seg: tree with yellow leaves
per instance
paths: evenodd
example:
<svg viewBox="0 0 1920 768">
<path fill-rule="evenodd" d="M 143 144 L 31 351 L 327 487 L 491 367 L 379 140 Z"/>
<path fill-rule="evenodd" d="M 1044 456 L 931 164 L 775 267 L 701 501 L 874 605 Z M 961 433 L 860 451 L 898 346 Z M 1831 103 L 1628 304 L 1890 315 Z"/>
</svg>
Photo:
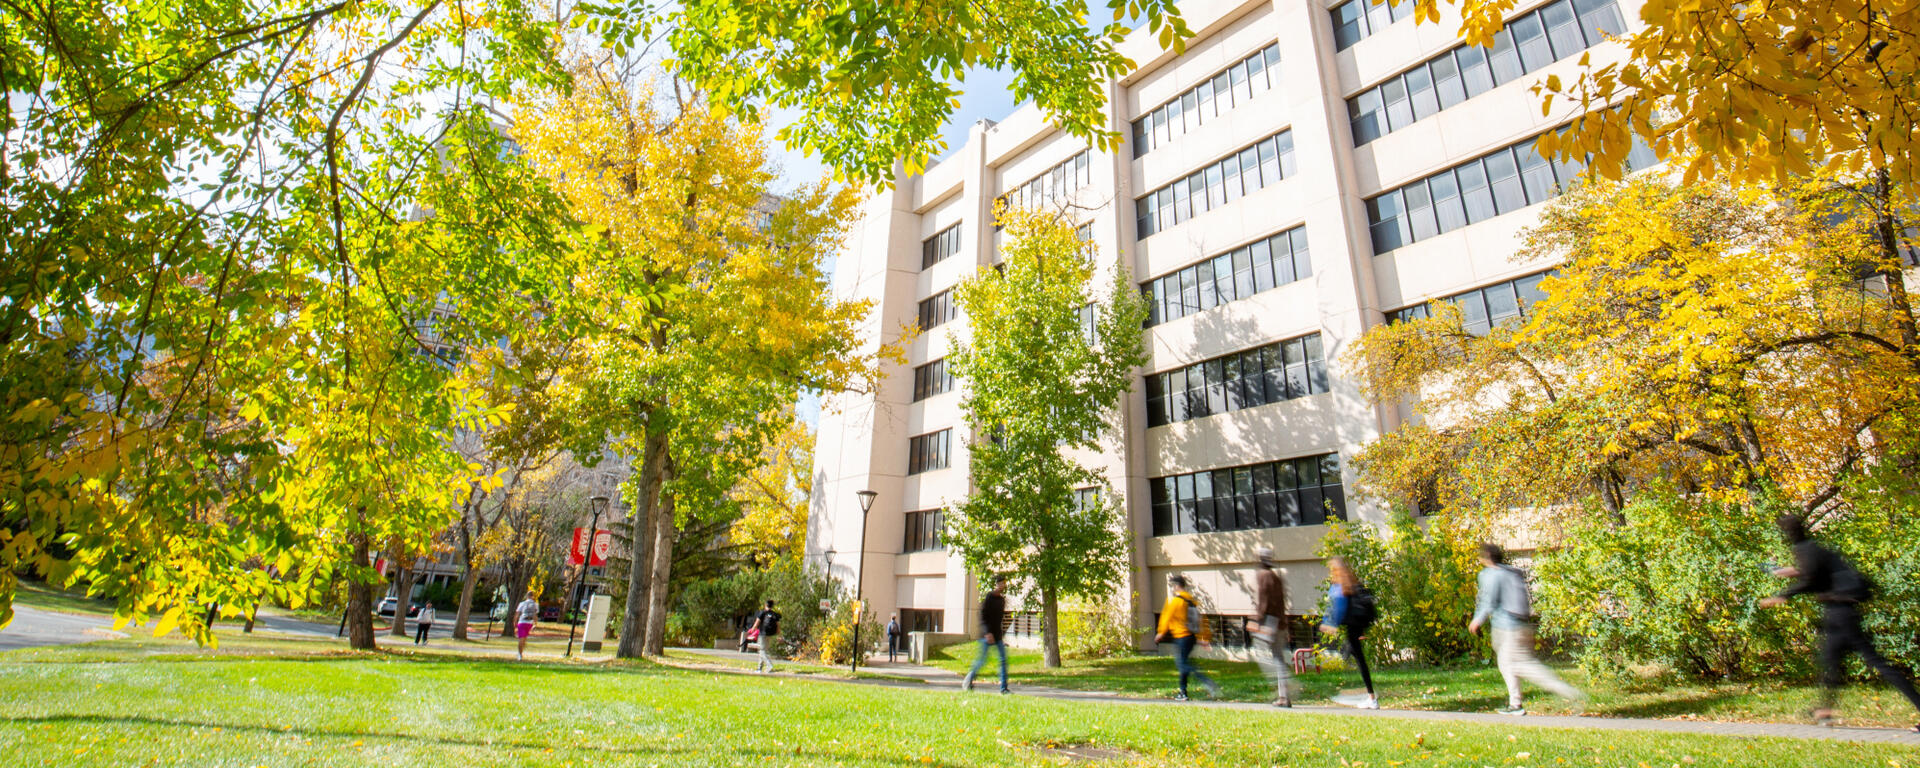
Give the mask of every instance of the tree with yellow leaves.
<svg viewBox="0 0 1920 768">
<path fill-rule="evenodd" d="M 1684 184 L 1653 175 L 1622 182 L 1597 183 L 1557 200 L 1528 234 L 1523 259 L 1563 258 L 1565 262 L 1539 284 L 1545 296 L 1492 329 L 1467 327 L 1455 305 L 1437 301 L 1426 316 L 1373 328 L 1357 343 L 1351 358 L 1369 395 L 1382 402 L 1411 402 L 1416 418 L 1368 446 L 1356 462 L 1365 488 L 1387 499 L 1494 514 L 1590 501 L 1617 514 L 1639 490 L 1666 484 L 1739 504 L 1778 494 L 1816 518 L 1839 507 L 1843 489 L 1870 465 L 1901 458 L 1913 445 L 1920 372 L 1902 335 L 1911 317 L 1889 299 L 1870 220 L 1854 218 L 1851 198 L 1829 185 L 1811 184 L 1777 192 Z"/>
<path fill-rule="evenodd" d="M 712 514 L 725 492 L 785 426 L 780 410 L 799 390 L 871 387 L 878 373 L 874 350 L 864 349 L 857 330 L 868 304 L 831 302 L 820 261 L 837 247 L 855 213 L 856 193 L 823 183 L 805 187 L 784 200 L 770 196 L 765 141 L 758 126 L 729 119 L 699 94 L 621 82 L 597 65 L 575 66 L 571 87 L 531 103 L 519 113 L 517 132 L 531 160 L 582 223 L 566 254 L 565 283 L 548 287 L 552 321 L 577 329 L 581 353 L 561 374 L 575 429 L 569 447 L 591 464 L 610 440 L 635 461 L 635 474 L 623 490 L 634 520 L 634 554 L 619 656 L 661 651 L 678 519 Z M 898 355 L 890 346 L 876 353 Z"/>
<path fill-rule="evenodd" d="M 787 426 L 764 448 L 758 463 L 727 494 L 728 500 L 738 505 L 740 517 L 730 527 L 730 538 L 757 567 L 764 567 L 781 558 L 804 554 L 812 481 L 812 453 L 814 431 L 810 425 L 796 417 L 790 406 L 781 415 Z"/>
</svg>

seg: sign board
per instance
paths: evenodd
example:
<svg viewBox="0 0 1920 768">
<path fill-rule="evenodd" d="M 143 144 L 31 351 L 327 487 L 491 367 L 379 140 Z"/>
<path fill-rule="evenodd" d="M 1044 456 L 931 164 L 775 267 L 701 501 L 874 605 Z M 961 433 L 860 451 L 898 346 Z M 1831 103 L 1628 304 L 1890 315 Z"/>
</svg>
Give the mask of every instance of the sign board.
<svg viewBox="0 0 1920 768">
<path fill-rule="evenodd" d="M 592 566 L 604 566 L 612 547 L 613 536 L 610 530 L 599 530 L 594 535 L 592 549 Z M 586 542 L 588 532 L 586 528 L 574 528 L 572 544 L 570 548 L 569 563 L 575 565 L 580 565 L 586 557 L 588 548 Z"/>
<path fill-rule="evenodd" d="M 820 611 L 827 612 L 831 610 L 831 601 L 828 599 L 820 599 L 818 606 Z"/>
<path fill-rule="evenodd" d="M 586 651 L 597 651 L 601 649 L 605 637 L 611 604 L 611 596 L 604 594 L 595 594 L 589 600 L 583 648 Z"/>
</svg>

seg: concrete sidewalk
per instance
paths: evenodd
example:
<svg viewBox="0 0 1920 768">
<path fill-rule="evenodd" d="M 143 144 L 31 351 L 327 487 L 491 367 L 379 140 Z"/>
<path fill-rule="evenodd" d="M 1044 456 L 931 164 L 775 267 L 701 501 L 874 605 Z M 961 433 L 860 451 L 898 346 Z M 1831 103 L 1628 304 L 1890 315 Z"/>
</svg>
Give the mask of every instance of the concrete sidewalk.
<svg viewBox="0 0 1920 768">
<path fill-rule="evenodd" d="M 1284 709 L 1256 703 L 1204 701 L 1176 702 L 1169 699 L 1144 698 L 1104 692 L 1067 690 L 1014 684 L 1012 691 L 1017 695 L 1067 701 L 1115 703 L 1143 706 L 1198 707 L 1282 713 L 1303 713 L 1363 718 L 1384 718 L 1442 723 L 1471 723 L 1512 727 L 1638 731 L 1732 737 L 1772 737 L 1856 743 L 1881 743 L 1920 746 L 1920 735 L 1902 729 L 1825 727 L 1808 724 L 1719 722 L 1715 721 L 1620 718 L 1597 716 L 1510 716 L 1488 713 L 1418 710 L 1361 710 L 1335 706 L 1298 705 Z M 831 678 L 808 675 L 812 679 L 844 684 L 916 688 L 924 685 L 959 691 L 961 676 L 948 670 L 912 664 L 877 662 L 860 666 L 862 671 L 915 679 L 915 683 L 892 680 Z M 707 649 L 673 649 L 702 655 L 752 661 L 757 655 Z M 998 695 L 992 679 L 984 685 L 977 685 L 973 695 Z M 753 673 L 728 669 L 721 670 L 743 675 Z"/>
</svg>

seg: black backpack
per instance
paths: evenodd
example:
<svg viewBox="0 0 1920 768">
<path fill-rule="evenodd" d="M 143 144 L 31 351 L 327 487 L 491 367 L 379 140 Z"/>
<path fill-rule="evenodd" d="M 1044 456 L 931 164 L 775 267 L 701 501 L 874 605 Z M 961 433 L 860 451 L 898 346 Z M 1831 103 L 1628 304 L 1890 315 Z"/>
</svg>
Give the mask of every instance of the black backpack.
<svg viewBox="0 0 1920 768">
<path fill-rule="evenodd" d="M 1362 585 L 1357 588 L 1356 593 L 1348 598 L 1348 604 L 1343 624 L 1356 634 L 1363 634 L 1374 624 L 1378 617 L 1378 609 L 1376 597 L 1366 586 Z"/>
<path fill-rule="evenodd" d="M 780 616 L 777 612 L 770 610 L 762 611 L 760 618 L 760 625 L 762 636 L 777 636 L 779 628 Z"/>
</svg>

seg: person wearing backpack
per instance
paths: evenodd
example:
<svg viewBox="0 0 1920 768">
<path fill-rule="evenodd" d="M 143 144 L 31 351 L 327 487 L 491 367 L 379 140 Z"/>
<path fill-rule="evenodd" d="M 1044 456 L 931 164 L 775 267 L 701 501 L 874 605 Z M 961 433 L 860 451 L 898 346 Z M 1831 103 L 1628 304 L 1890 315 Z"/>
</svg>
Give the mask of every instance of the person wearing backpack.
<svg viewBox="0 0 1920 768">
<path fill-rule="evenodd" d="M 1348 650 L 1359 669 L 1366 692 L 1365 698 L 1338 694 L 1333 700 L 1337 703 L 1362 709 L 1380 709 L 1364 652 L 1364 635 L 1377 618 L 1377 605 L 1373 594 L 1361 585 L 1345 558 L 1336 556 L 1329 559 L 1330 586 L 1328 592 L 1329 608 L 1319 628 L 1323 634 L 1334 635 L 1344 629 Z"/>
<path fill-rule="evenodd" d="M 1844 662 L 1848 654 L 1858 653 L 1865 665 L 1879 673 L 1885 681 L 1920 711 L 1920 696 L 1907 672 L 1895 666 L 1879 654 L 1869 633 L 1863 625 L 1862 606 L 1873 598 L 1873 585 L 1865 575 L 1838 553 L 1808 536 L 1804 519 L 1794 515 L 1783 515 L 1776 521 L 1784 537 L 1792 548 L 1797 566 L 1773 570 L 1777 577 L 1798 579 L 1781 592 L 1760 601 L 1760 607 L 1771 608 L 1784 604 L 1788 598 L 1809 593 L 1823 606 L 1822 696 L 1820 705 L 1812 712 L 1815 722 L 1824 725 L 1831 723 L 1836 695 L 1845 678 Z M 1914 725 L 1909 731 L 1920 734 L 1920 725 Z"/>
<path fill-rule="evenodd" d="M 1192 662 L 1191 655 L 1197 643 L 1210 644 L 1210 632 L 1205 624 L 1200 606 L 1189 590 L 1189 581 L 1180 575 L 1171 575 L 1168 580 L 1173 593 L 1161 612 L 1156 633 L 1156 642 L 1172 642 L 1180 686 L 1175 701 L 1189 701 L 1187 685 L 1190 677 L 1196 677 L 1214 699 L 1221 696 L 1221 688 Z"/>
<path fill-rule="evenodd" d="M 1518 569 L 1504 563 L 1504 553 L 1498 545 L 1483 542 L 1480 546 L 1480 561 L 1483 567 L 1478 576 L 1478 595 L 1476 611 L 1468 625 L 1469 633 L 1477 633 L 1483 624 L 1490 624 L 1497 665 L 1508 689 L 1509 705 L 1496 711 L 1501 714 L 1519 716 L 1525 715 L 1521 685 L 1523 679 L 1571 701 L 1585 700 L 1585 694 L 1562 681 L 1554 672 L 1533 655 L 1535 619 L 1525 578 Z"/>
<path fill-rule="evenodd" d="M 749 630 L 748 639 L 759 641 L 757 672 L 771 673 L 774 669 L 774 662 L 770 652 L 778 635 L 781 616 L 775 609 L 775 601 L 767 599 L 765 609 L 758 614 L 754 626 Z"/>
</svg>

